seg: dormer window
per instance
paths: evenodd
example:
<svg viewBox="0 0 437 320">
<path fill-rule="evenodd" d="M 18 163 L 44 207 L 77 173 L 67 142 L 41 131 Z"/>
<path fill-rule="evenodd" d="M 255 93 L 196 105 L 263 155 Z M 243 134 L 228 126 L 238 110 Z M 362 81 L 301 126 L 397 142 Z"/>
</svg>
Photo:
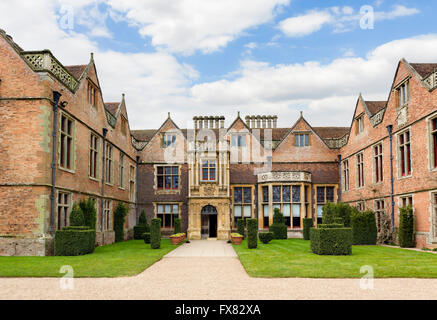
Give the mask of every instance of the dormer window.
<svg viewBox="0 0 437 320">
<path fill-rule="evenodd" d="M 203 161 L 202 162 L 202 181 L 215 181 L 216 179 L 216 164 L 215 160 L 205 160 Z"/>
<path fill-rule="evenodd" d="M 176 135 L 165 134 L 164 136 L 163 134 L 163 140 L 162 145 L 164 148 L 172 146 L 174 146 L 176 139 Z"/>
<path fill-rule="evenodd" d="M 305 147 L 309 145 L 309 134 L 295 134 L 295 146 L 298 147 Z"/>
<path fill-rule="evenodd" d="M 88 100 L 89 104 L 95 107 L 97 106 L 97 90 L 96 86 L 89 81 L 88 84 Z"/>
<path fill-rule="evenodd" d="M 400 85 L 397 89 L 397 92 L 399 107 L 401 107 L 407 104 L 409 100 L 409 81 L 405 81 L 404 83 Z"/>
<path fill-rule="evenodd" d="M 246 145 L 246 135 L 244 134 L 234 134 L 236 135 L 232 135 L 232 139 L 231 146 L 236 147 L 245 147 Z"/>
</svg>

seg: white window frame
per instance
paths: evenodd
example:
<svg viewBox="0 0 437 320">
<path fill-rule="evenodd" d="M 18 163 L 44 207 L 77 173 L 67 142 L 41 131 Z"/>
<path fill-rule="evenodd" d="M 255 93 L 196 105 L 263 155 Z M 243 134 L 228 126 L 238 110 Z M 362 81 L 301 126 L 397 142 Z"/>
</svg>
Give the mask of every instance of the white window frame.
<svg viewBox="0 0 437 320">
<path fill-rule="evenodd" d="M 384 163 L 383 158 L 384 160 L 384 150 L 383 143 L 381 142 L 372 146 L 372 151 L 373 179 L 373 183 L 375 184 L 379 184 L 384 182 Z M 381 180 L 377 181 L 377 167 L 378 167 L 380 171 L 379 173 L 380 179 Z M 378 148 L 378 152 L 376 155 L 375 151 L 377 147 Z"/>
</svg>

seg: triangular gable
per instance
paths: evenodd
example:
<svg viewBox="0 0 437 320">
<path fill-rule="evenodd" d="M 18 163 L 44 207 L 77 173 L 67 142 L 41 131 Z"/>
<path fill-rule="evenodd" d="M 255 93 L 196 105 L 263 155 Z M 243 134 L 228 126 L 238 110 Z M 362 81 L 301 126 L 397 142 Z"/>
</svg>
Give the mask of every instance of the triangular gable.
<svg viewBox="0 0 437 320">
<path fill-rule="evenodd" d="M 299 119 L 298 119 L 290 129 L 287 134 L 283 137 L 276 147 L 274 151 L 278 150 L 282 143 L 294 132 L 296 127 L 302 122 L 304 123 L 304 125 L 308 127 L 312 133 L 322 141 L 325 146 L 329 148 L 329 147 L 326 143 L 323 138 L 320 137 L 320 136 L 305 119 L 303 116 L 302 111 Z"/>
</svg>

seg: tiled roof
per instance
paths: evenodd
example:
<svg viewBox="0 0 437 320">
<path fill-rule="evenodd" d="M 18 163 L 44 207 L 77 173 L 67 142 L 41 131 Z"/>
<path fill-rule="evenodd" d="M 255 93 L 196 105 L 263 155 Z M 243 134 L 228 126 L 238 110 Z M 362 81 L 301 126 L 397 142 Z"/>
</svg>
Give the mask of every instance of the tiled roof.
<svg viewBox="0 0 437 320">
<path fill-rule="evenodd" d="M 349 132 L 350 127 L 313 127 L 313 130 L 323 139 L 337 139 L 342 137 Z"/>
<path fill-rule="evenodd" d="M 118 107 L 121 104 L 118 102 L 108 102 L 110 103 L 105 103 L 105 106 L 108 111 L 114 116 L 116 116 L 116 114 Z"/>
<path fill-rule="evenodd" d="M 410 64 L 417 72 L 422 78 L 424 78 L 434 71 L 437 70 L 437 64 L 435 63 L 410 63 Z"/>
<path fill-rule="evenodd" d="M 131 133 L 134 138 L 139 141 L 150 141 L 153 136 L 157 130 L 151 129 L 153 130 L 131 130 Z"/>
<path fill-rule="evenodd" d="M 365 101 L 365 103 L 368 109 L 372 116 L 382 109 L 386 106 L 386 101 Z"/>
<path fill-rule="evenodd" d="M 65 70 L 66 69 L 77 79 L 79 79 L 82 74 L 87 67 L 87 65 L 73 65 L 71 66 L 65 66 Z"/>
</svg>

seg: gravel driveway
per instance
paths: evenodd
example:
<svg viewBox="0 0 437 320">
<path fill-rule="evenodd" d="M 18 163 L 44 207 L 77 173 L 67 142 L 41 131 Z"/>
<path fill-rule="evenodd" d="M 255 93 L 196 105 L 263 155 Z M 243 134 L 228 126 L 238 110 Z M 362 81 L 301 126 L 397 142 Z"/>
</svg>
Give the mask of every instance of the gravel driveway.
<svg viewBox="0 0 437 320">
<path fill-rule="evenodd" d="M 360 279 L 306 279 L 296 278 L 278 279 L 250 278 L 246 273 L 230 244 L 223 241 L 193 241 L 176 249 L 137 276 L 117 278 L 84 278 L 74 279 L 74 289 L 60 289 L 60 279 L 50 278 L 0 278 L 0 299 L 222 299 L 227 300 L 250 299 L 359 299 L 437 299 L 437 279 L 375 279 L 373 291 L 360 289 Z"/>
</svg>

